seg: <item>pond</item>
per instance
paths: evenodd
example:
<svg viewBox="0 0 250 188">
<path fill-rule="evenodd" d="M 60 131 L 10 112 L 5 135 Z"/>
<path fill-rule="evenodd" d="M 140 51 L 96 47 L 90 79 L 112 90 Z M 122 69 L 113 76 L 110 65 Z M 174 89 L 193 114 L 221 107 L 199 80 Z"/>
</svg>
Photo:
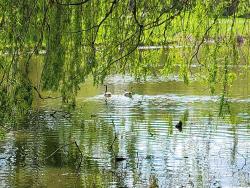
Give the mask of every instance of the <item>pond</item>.
<svg viewBox="0 0 250 188">
<path fill-rule="evenodd" d="M 213 96 L 209 94 L 208 89 L 194 79 L 187 87 L 179 77 L 175 75 L 165 78 L 150 78 L 146 81 L 135 82 L 132 77 L 115 75 L 111 76 L 104 82 L 108 84 L 108 90 L 112 92 L 112 97 L 105 99 L 103 86 L 93 87 L 91 80 L 83 85 L 78 96 L 76 109 L 69 112 L 64 111 L 60 106 L 60 100 L 51 100 L 38 101 L 34 104 L 34 108 L 27 116 L 22 118 L 0 143 L 0 187 L 113 187 L 231 187 L 235 186 L 250 187 L 250 71 L 246 71 L 234 82 L 229 100 L 229 107 L 225 109 L 223 117 L 218 117 L 219 109 L 220 93 Z M 124 97 L 124 90 L 132 90 L 134 94 L 132 98 Z M 183 121 L 182 130 L 178 130 L 175 126 L 179 121 Z"/>
</svg>

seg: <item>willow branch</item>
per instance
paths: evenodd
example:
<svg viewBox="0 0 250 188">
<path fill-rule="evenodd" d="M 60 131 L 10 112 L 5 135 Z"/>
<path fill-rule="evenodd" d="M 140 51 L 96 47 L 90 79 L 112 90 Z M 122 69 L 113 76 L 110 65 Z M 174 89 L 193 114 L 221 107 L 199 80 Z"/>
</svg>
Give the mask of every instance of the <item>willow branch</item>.
<svg viewBox="0 0 250 188">
<path fill-rule="evenodd" d="M 72 142 L 71 142 L 67 144 L 62 145 L 59 147 L 48 156 L 43 159 L 46 160 L 53 156 L 54 155 L 60 150 L 63 148 L 72 144 L 75 144 L 81 156 L 80 158 L 80 162 L 77 169 L 79 172 L 79 168 L 80 169 L 83 157 L 83 154 L 81 150 L 76 141 Z"/>
<path fill-rule="evenodd" d="M 113 145 L 115 141 L 117 138 L 117 136 L 115 132 L 115 136 L 110 146 L 111 149 L 113 149 Z"/>
<path fill-rule="evenodd" d="M 39 40 L 34 47 L 31 53 L 29 54 L 26 65 L 26 74 L 28 74 L 28 70 L 29 62 L 31 58 L 38 49 L 38 48 L 42 43 L 44 36 L 44 28 L 46 23 L 47 17 L 48 8 L 47 6 L 44 12 L 44 15 L 41 27 L 40 38 Z"/>
<path fill-rule="evenodd" d="M 105 16 L 96 27 L 97 29 L 96 28 L 96 33 L 95 37 L 93 41 L 95 41 L 99 30 L 101 26 L 113 11 L 115 4 L 119 1 L 117 0 L 113 0 L 112 4 L 109 10 L 105 15 Z"/>
<path fill-rule="evenodd" d="M 72 3 L 74 2 L 64 3 L 63 3 L 58 0 L 56 0 L 56 2 L 58 5 L 67 6 L 77 6 L 82 5 L 90 1 L 91 0 L 86 0 L 78 2 Z"/>
<path fill-rule="evenodd" d="M 139 33 L 137 42 L 135 46 L 127 53 L 119 58 L 111 62 L 109 62 L 107 66 L 102 70 L 100 74 L 103 74 L 105 70 L 106 71 L 109 67 L 110 69 L 110 66 L 117 62 L 133 53 L 137 48 L 139 45 L 141 40 L 141 36 L 143 29 L 141 26 L 139 29 Z"/>
<path fill-rule="evenodd" d="M 58 153 L 56 152 L 63 148 L 70 145 L 76 143 L 74 142 L 70 142 L 72 143 L 65 144 L 59 147 L 53 152 L 48 156 L 43 159 L 46 160 L 53 156 L 54 155 L 56 154 L 54 153 Z"/>
<path fill-rule="evenodd" d="M 34 85 L 33 88 L 37 93 L 40 99 L 44 99 L 42 100 L 49 99 L 56 99 L 61 98 L 61 96 L 59 97 L 54 97 L 46 96 L 48 97 L 43 97 L 39 91 Z"/>
<path fill-rule="evenodd" d="M 182 7 L 178 12 L 167 18 L 161 22 L 160 23 L 158 17 L 157 20 L 146 25 L 145 26 L 145 30 L 147 30 L 151 29 L 155 27 L 158 27 L 167 22 L 173 20 L 173 19 L 181 14 L 184 7 Z"/>
<path fill-rule="evenodd" d="M 166 10 L 162 11 L 160 15 L 154 20 L 156 21 L 153 21 L 149 23 L 148 23 L 144 26 L 146 31 L 147 30 L 148 30 L 152 28 L 157 27 L 169 21 L 174 19 L 176 16 L 180 15 L 185 7 L 185 6 L 188 2 L 188 0 L 186 0 L 183 2 L 183 6 L 179 9 L 180 10 L 171 16 L 167 18 L 161 22 L 159 23 L 160 20 L 162 16 L 166 13 L 168 13 L 176 7 L 176 4 L 173 5 L 173 6 Z"/>
<path fill-rule="evenodd" d="M 77 31 L 72 31 L 68 33 L 78 33 L 86 31 L 89 31 L 93 29 L 97 28 L 96 31 L 97 34 L 99 30 L 99 29 L 101 26 L 113 11 L 115 4 L 120 0 L 114 0 L 112 3 L 112 4 L 108 12 L 107 11 L 104 17 L 99 23 L 100 24 L 98 24 L 86 29 L 81 29 Z"/>
<path fill-rule="evenodd" d="M 138 21 L 137 16 L 137 9 L 135 8 L 137 8 L 136 4 L 136 0 L 134 0 L 134 5 L 133 9 L 132 13 L 133 11 L 133 16 L 136 23 L 139 27 L 143 27 L 143 25 Z"/>
<path fill-rule="evenodd" d="M 78 172 L 80 168 L 82 163 L 83 155 L 81 150 L 76 141 L 74 142 L 81 156 L 80 160 L 80 164 L 79 162 L 77 170 Z"/>
<path fill-rule="evenodd" d="M 191 63 L 195 56 L 198 61 L 198 57 L 197 57 L 201 46 L 205 41 L 205 37 L 211 29 L 216 22 L 218 18 L 218 15 L 214 20 L 212 24 L 207 28 L 203 36 L 201 41 L 198 45 L 195 52 L 192 56 L 190 60 L 190 63 L 188 64 L 192 64 Z"/>
</svg>

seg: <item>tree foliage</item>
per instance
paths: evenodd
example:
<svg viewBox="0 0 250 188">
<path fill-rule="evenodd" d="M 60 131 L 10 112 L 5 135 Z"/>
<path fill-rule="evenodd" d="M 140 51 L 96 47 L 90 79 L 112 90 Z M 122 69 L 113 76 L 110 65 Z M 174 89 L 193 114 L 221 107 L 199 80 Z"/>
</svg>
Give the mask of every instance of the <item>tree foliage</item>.
<svg viewBox="0 0 250 188">
<path fill-rule="evenodd" d="M 0 60 L 0 107 L 9 109 L 9 113 L 16 113 L 28 108 L 32 103 L 32 96 L 37 94 L 41 97 L 41 90 L 61 91 L 63 102 L 74 103 L 80 84 L 84 82 L 88 76 L 93 76 L 95 84 L 102 83 L 106 76 L 113 73 L 130 74 L 139 79 L 152 75 L 167 75 L 173 72 L 177 66 L 179 74 L 187 84 L 192 75 L 192 65 L 200 66 L 198 76 L 203 78 L 213 93 L 215 84 L 222 84 L 223 96 L 227 95 L 230 79 L 234 77 L 228 68 L 232 64 L 238 64 L 244 59 L 246 65 L 249 64 L 249 49 L 241 46 L 249 46 L 249 20 L 250 6 L 249 1 L 231 0 L 211 0 L 207 1 L 197 0 L 95 0 L 0 0 L 0 42 L 1 55 Z M 39 83 L 34 83 L 29 79 L 31 61 L 37 56 L 41 56 L 43 60 L 42 69 Z M 149 50 L 148 46 L 160 47 L 160 50 Z"/>
</svg>

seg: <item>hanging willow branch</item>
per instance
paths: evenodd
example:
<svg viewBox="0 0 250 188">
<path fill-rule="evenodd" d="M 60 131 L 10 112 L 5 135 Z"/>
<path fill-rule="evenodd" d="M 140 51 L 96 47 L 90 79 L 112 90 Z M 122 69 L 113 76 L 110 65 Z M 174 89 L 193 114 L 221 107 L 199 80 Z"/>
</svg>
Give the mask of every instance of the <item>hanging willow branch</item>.
<svg viewBox="0 0 250 188">
<path fill-rule="evenodd" d="M 83 157 L 84 157 L 82 152 L 79 146 L 76 141 L 72 142 L 71 142 L 67 144 L 62 145 L 59 147 L 48 156 L 44 158 L 45 161 L 52 157 L 53 156 L 60 150 L 66 147 L 67 146 L 74 144 L 75 145 L 77 149 L 80 154 L 80 161 L 77 168 L 77 172 L 79 172 L 82 162 Z"/>
<path fill-rule="evenodd" d="M 61 96 L 57 97 L 53 97 L 47 96 L 48 97 L 43 97 L 37 88 L 37 87 L 34 86 L 33 88 L 37 93 L 40 99 L 44 99 L 42 100 L 49 99 L 54 99 L 63 98 Z"/>
<path fill-rule="evenodd" d="M 56 0 L 56 2 L 58 5 L 67 6 L 77 6 L 82 5 L 90 1 L 91 0 L 86 0 L 78 2 L 72 3 L 73 2 L 69 3 L 71 2 L 67 3 L 63 3 L 58 0 Z"/>
<path fill-rule="evenodd" d="M 137 37 L 137 42 L 133 48 L 128 52 L 124 55 L 113 61 L 109 62 L 108 63 L 106 67 L 102 70 L 100 74 L 104 74 L 104 72 L 105 72 L 115 63 L 123 59 L 131 54 L 135 51 L 136 51 L 139 45 L 141 40 L 141 36 L 143 31 L 143 27 L 140 27 L 139 30 L 138 39 Z"/>
<path fill-rule="evenodd" d="M 98 32 L 101 26 L 105 21 L 112 13 L 116 4 L 117 4 L 119 0 L 114 0 L 112 3 L 112 4 L 109 10 L 105 15 L 105 16 L 96 27 L 96 34 L 94 39 L 93 42 L 95 41 L 98 34 Z"/>
<path fill-rule="evenodd" d="M 214 58 L 199 56 L 199 51 L 206 50 L 212 56 L 218 56 L 222 59 L 228 55 L 228 65 L 233 65 L 241 59 L 237 45 L 232 43 L 237 36 L 242 39 L 245 46 L 249 44 L 249 33 L 247 29 L 249 24 L 249 19 L 245 19 L 244 26 L 237 19 L 248 14 L 248 2 L 236 0 L 228 3 L 224 1 L 182 0 L 177 1 L 117 0 L 109 0 L 105 1 L 95 0 L 35 0 L 35 4 L 32 0 L 21 0 L 17 1 L 1 1 L 0 6 L 3 10 L 0 14 L 0 42 L 1 50 L 0 79 L 0 91 L 6 89 L 6 93 L 3 98 L 13 102 L 8 106 L 24 105 L 15 101 L 15 93 L 18 93 L 22 101 L 27 103 L 27 91 L 31 97 L 35 93 L 42 99 L 51 98 L 42 96 L 40 88 L 61 93 L 63 101 L 73 103 L 82 83 L 90 76 L 94 77 L 95 83 L 101 83 L 109 73 L 128 74 L 138 77 L 162 74 L 166 76 L 174 72 L 176 66 L 180 67 L 178 74 L 185 77 L 188 73 L 192 61 L 196 58 L 198 63 L 204 58 L 204 66 L 198 76 L 205 76 L 203 73 L 210 74 L 206 68 L 213 64 Z M 206 42 L 205 37 L 218 38 L 223 38 L 222 42 L 208 46 L 202 45 Z M 138 51 L 138 45 L 149 46 L 157 46 L 158 51 L 146 50 L 142 53 Z M 32 63 L 41 65 L 38 71 L 37 79 L 31 79 L 31 73 L 35 73 L 31 67 Z M 211 82 L 223 86 L 223 80 L 215 76 Z M 45 55 L 37 53 L 42 50 L 46 51 Z M 250 55 L 246 49 L 245 60 Z M 231 70 L 230 68 L 226 76 L 230 76 Z M 171 49 L 165 44 L 172 44 Z M 194 48 L 189 47 L 195 42 Z M 241 46 L 244 53 L 246 48 Z M 215 48 L 218 52 L 212 53 Z M 30 93 L 30 89 L 36 91 Z M 223 23 L 226 19 L 227 24 Z M 162 53 L 158 52 L 163 49 Z"/>
<path fill-rule="evenodd" d="M 200 64 L 199 61 L 198 54 L 202 45 L 205 41 L 205 38 L 210 30 L 212 29 L 213 25 L 215 25 L 218 18 L 218 16 L 216 16 L 212 24 L 208 27 L 203 35 L 203 36 L 200 42 L 197 46 L 196 49 L 189 62 L 189 66 L 191 64 L 194 58 L 196 58 L 199 64 Z"/>
<path fill-rule="evenodd" d="M 71 31 L 68 33 L 80 33 L 85 31 L 89 31 L 93 29 L 96 29 L 96 37 L 101 26 L 105 21 L 112 13 L 116 4 L 117 4 L 119 0 L 114 0 L 112 3 L 112 4 L 109 10 L 98 24 L 86 29 L 83 29 L 75 31 Z"/>
<path fill-rule="evenodd" d="M 185 1 L 184 1 L 180 9 L 171 16 L 160 22 L 158 22 L 162 19 L 161 18 L 165 13 L 169 13 L 174 10 L 175 7 L 176 9 L 176 4 L 175 4 L 170 8 L 164 11 L 162 11 L 162 12 L 153 22 L 145 24 L 144 28 L 146 28 L 143 30 L 150 30 L 150 29 L 158 27 L 172 20 L 181 14 L 185 8 L 186 4 L 187 4 L 188 0 Z"/>
</svg>

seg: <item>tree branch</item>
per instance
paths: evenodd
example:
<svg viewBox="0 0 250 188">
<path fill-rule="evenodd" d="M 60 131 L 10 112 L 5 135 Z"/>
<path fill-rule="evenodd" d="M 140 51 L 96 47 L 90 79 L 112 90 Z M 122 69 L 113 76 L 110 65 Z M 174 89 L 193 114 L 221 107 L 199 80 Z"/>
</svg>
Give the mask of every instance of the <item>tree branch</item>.
<svg viewBox="0 0 250 188">
<path fill-rule="evenodd" d="M 107 66 L 102 70 L 100 74 L 103 74 L 105 70 L 106 70 L 113 64 L 128 56 L 134 52 L 137 48 L 138 47 L 141 40 L 141 36 L 143 29 L 141 26 L 139 29 L 139 33 L 137 42 L 135 46 L 127 53 L 119 58 L 111 62 L 109 62 Z"/>
<path fill-rule="evenodd" d="M 143 25 L 138 21 L 137 16 L 137 9 L 135 8 L 137 8 L 136 4 L 136 0 L 134 0 L 133 12 L 132 10 L 133 14 L 133 16 L 136 23 L 139 27 L 143 27 Z"/>
<path fill-rule="evenodd" d="M 209 31 L 213 26 L 216 22 L 218 18 L 218 15 L 214 20 L 212 24 L 208 27 L 203 36 L 201 41 L 198 45 L 195 52 L 192 56 L 189 62 L 191 62 L 188 64 L 192 64 L 191 63 L 194 58 L 195 56 L 198 61 L 198 57 L 197 57 L 201 46 L 205 41 L 205 37 L 208 33 Z"/>
<path fill-rule="evenodd" d="M 34 85 L 33 88 L 37 93 L 40 99 L 44 99 L 42 100 L 49 99 L 56 99 L 61 98 L 61 96 L 59 97 L 54 97 L 46 96 L 48 97 L 43 97 L 36 87 Z"/>
<path fill-rule="evenodd" d="M 99 30 L 99 29 L 101 26 L 113 11 L 115 4 L 120 0 L 113 0 L 112 4 L 108 12 L 107 11 L 104 17 L 100 22 L 100 23 L 89 28 L 85 29 L 81 29 L 77 31 L 72 31 L 68 33 L 80 33 L 80 32 L 92 30 L 92 29 L 97 28 L 96 31 L 97 34 Z"/>
<path fill-rule="evenodd" d="M 161 13 L 156 19 L 156 20 L 152 22 L 145 25 L 145 29 L 143 30 L 148 30 L 155 27 L 158 27 L 167 22 L 173 20 L 173 19 L 181 14 L 185 6 L 184 5 L 188 2 L 186 1 L 180 9 L 180 10 L 171 16 L 167 18 L 161 22 L 159 23 L 160 18 L 164 15 L 165 12 L 166 14 L 166 11 Z M 176 6 L 174 6 L 170 8 L 170 10 L 174 8 Z"/>
<path fill-rule="evenodd" d="M 95 42 L 98 32 L 101 26 L 113 11 L 115 4 L 120 0 L 113 0 L 112 4 L 109 10 L 105 15 L 105 16 L 96 27 L 97 27 L 96 32 L 95 39 L 94 37 L 93 42 Z"/>
<path fill-rule="evenodd" d="M 82 5 L 90 1 L 91 0 L 86 0 L 78 2 L 72 3 L 68 2 L 70 3 L 63 3 L 58 1 L 60 0 L 56 0 L 56 2 L 58 5 L 67 6 L 77 6 Z"/>
<path fill-rule="evenodd" d="M 71 142 L 67 144 L 62 145 L 59 147 L 48 156 L 43 159 L 46 160 L 53 156 L 54 155 L 60 150 L 63 148 L 72 144 L 76 144 L 75 145 L 77 148 L 81 156 L 80 159 L 80 163 L 78 165 L 77 171 L 79 171 L 79 169 L 80 169 L 83 157 L 83 154 L 81 150 L 76 141 L 72 142 Z"/>
<path fill-rule="evenodd" d="M 83 157 L 83 154 L 81 150 L 76 141 L 74 142 L 81 156 L 80 161 L 80 163 L 78 165 L 77 171 L 81 170 L 80 169 Z"/>
<path fill-rule="evenodd" d="M 164 9 L 160 14 L 155 20 L 156 21 L 153 21 L 149 23 L 145 24 L 145 30 L 148 30 L 154 27 L 157 27 L 163 24 L 168 21 L 172 20 L 173 19 L 177 16 L 180 15 L 180 14 L 185 7 L 185 6 L 188 2 L 190 0 L 185 0 L 183 3 L 183 5 L 179 10 L 178 12 L 168 18 L 167 18 L 161 22 L 159 23 L 160 20 L 162 16 L 166 13 L 170 13 L 171 10 L 174 10 L 174 7 L 175 9 L 177 4 L 175 4 L 168 9 Z"/>
</svg>

